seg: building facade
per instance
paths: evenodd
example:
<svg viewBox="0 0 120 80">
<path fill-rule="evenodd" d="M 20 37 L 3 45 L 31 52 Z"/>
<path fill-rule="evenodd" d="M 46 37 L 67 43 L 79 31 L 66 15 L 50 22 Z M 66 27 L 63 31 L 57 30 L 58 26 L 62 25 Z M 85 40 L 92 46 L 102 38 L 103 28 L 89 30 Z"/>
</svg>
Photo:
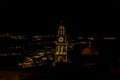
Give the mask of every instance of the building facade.
<svg viewBox="0 0 120 80">
<path fill-rule="evenodd" d="M 57 39 L 58 39 L 56 43 L 56 49 L 55 58 L 55 62 L 67 62 L 68 59 L 67 58 L 68 55 L 67 50 L 68 45 L 66 44 L 68 44 L 67 41 L 67 37 L 65 31 L 65 27 L 62 25 L 60 25 L 58 31 Z"/>
</svg>

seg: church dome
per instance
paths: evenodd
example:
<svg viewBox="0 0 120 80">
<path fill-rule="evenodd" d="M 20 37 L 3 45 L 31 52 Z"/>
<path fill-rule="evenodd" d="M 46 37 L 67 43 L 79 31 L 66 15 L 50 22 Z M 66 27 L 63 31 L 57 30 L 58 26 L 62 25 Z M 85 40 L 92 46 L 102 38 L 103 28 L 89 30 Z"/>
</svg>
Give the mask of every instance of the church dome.
<svg viewBox="0 0 120 80">
<path fill-rule="evenodd" d="M 91 47 L 86 47 L 88 48 L 84 48 L 81 53 L 81 55 L 88 55 L 89 56 L 94 55 L 92 56 L 96 55 L 94 56 L 99 55 L 97 50 Z"/>
</svg>

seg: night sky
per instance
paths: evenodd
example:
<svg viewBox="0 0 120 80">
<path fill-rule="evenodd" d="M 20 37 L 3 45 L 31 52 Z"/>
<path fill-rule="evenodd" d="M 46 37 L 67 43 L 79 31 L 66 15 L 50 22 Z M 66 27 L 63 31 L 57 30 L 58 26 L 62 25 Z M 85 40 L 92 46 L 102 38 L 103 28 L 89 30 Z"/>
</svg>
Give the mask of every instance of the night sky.
<svg viewBox="0 0 120 80">
<path fill-rule="evenodd" d="M 119 26 L 120 26 L 119 21 L 119 16 L 115 16 L 119 13 L 113 15 L 113 14 L 105 12 L 88 10 L 84 11 L 81 11 L 80 14 L 76 12 L 75 12 L 72 14 L 67 14 L 70 12 L 64 12 L 64 10 L 62 11 L 59 10 L 59 13 L 55 13 L 47 9 L 47 10 L 43 12 L 43 10 L 29 10 L 25 9 L 27 10 L 17 11 L 13 11 L 13 13 L 9 13 L 9 16 L 8 18 L 7 16 L 8 14 L 3 14 L 1 20 L 2 20 L 1 24 L 2 22 L 1 32 L 10 32 L 14 33 L 15 32 L 24 33 L 28 33 L 33 34 L 33 33 L 42 35 L 53 34 L 53 35 L 57 33 L 58 26 L 60 25 L 60 20 L 63 20 L 63 23 L 66 28 L 67 33 L 71 35 L 76 35 L 84 33 L 88 33 L 88 34 L 92 33 L 96 34 L 113 33 L 119 33 L 118 25 Z M 72 10 L 71 11 L 72 13 Z"/>
<path fill-rule="evenodd" d="M 120 4 L 118 0 L 112 0 L 112 8 L 120 8 Z"/>
<path fill-rule="evenodd" d="M 0 3 L 0 8 L 8 8 L 8 0 L 1 0 Z"/>
<path fill-rule="evenodd" d="M 57 29 L 60 24 L 60 20 L 63 20 L 63 23 L 66 28 L 66 31 L 70 34 L 80 34 L 81 32 L 84 33 L 84 32 L 91 33 L 91 32 L 96 33 L 103 33 L 103 34 L 108 32 L 109 33 L 114 33 L 119 32 L 118 26 L 120 25 L 117 20 L 113 20 L 108 14 L 101 14 L 103 15 L 98 14 L 94 14 L 90 15 L 91 14 L 86 15 L 83 13 L 85 15 L 82 15 L 82 14 L 78 16 L 74 15 L 66 16 L 61 15 L 57 16 L 58 15 L 54 16 L 41 16 L 43 15 L 37 16 L 33 14 L 32 16 L 28 14 L 20 15 L 19 15 L 18 19 L 17 17 L 14 19 L 16 20 L 11 23 L 10 24 L 16 27 L 14 28 L 16 31 L 25 32 L 29 32 L 33 33 L 31 32 L 42 34 L 55 34 Z"/>
</svg>

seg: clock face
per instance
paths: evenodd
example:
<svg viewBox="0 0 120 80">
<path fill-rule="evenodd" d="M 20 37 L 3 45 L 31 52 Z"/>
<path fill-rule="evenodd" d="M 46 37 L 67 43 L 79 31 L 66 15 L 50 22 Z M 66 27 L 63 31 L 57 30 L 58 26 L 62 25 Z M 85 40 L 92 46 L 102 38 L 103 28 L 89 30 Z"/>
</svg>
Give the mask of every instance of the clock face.
<svg viewBox="0 0 120 80">
<path fill-rule="evenodd" d="M 63 37 L 61 37 L 57 40 L 60 42 L 63 42 L 64 41 Z"/>
</svg>

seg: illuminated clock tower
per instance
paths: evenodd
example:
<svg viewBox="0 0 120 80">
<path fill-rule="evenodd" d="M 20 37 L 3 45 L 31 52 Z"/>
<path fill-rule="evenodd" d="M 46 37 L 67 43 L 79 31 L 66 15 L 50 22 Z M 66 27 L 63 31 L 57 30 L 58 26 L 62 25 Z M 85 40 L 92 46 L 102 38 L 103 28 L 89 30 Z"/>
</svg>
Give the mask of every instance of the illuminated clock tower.
<svg viewBox="0 0 120 80">
<path fill-rule="evenodd" d="M 67 51 L 67 39 L 66 41 L 67 37 L 66 39 L 65 27 L 62 25 L 60 25 L 58 31 L 57 40 L 58 38 L 56 45 L 56 51 L 55 58 L 55 62 L 67 62 L 67 54 L 68 56 Z"/>
</svg>

